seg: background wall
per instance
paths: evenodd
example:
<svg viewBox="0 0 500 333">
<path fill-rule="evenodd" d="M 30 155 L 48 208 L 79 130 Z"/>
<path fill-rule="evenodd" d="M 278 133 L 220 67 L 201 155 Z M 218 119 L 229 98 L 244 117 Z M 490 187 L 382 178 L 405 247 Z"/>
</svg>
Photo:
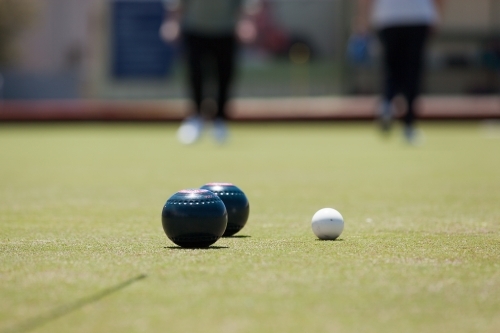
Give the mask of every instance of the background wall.
<svg viewBox="0 0 500 333">
<path fill-rule="evenodd" d="M 112 17 L 111 4 L 115 1 L 135 1 L 127 0 L 36 0 L 36 16 L 27 30 L 18 37 L 18 56 L 15 63 L 1 69 L 5 82 L 3 95 L 10 99 L 41 98 L 173 98 L 184 97 L 183 66 L 181 59 L 176 60 L 174 72 L 168 77 L 157 79 L 117 79 L 111 75 L 112 41 Z M 248 49 L 242 49 L 242 63 L 237 91 L 238 96 L 295 95 L 326 95 L 340 93 L 374 93 L 377 89 L 377 65 L 370 68 L 347 68 L 342 61 L 353 2 L 349 0 L 269 0 L 275 26 L 293 36 L 298 36 L 309 44 L 314 53 L 314 58 L 303 67 L 291 63 L 287 57 L 275 57 L 267 52 Z M 449 0 L 442 29 L 433 43 L 429 57 L 430 74 L 427 86 L 429 93 L 464 93 L 476 90 L 493 91 L 498 88 L 497 75 L 494 68 L 483 66 L 480 59 L 485 50 L 500 36 L 500 0 Z M 145 2 L 154 0 L 134 0 Z"/>
</svg>

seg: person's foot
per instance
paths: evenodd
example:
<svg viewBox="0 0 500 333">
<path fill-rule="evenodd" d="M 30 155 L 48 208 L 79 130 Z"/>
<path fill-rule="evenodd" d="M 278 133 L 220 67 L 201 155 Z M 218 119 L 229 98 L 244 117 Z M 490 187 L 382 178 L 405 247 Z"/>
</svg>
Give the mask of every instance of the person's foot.
<svg viewBox="0 0 500 333">
<path fill-rule="evenodd" d="M 421 145 L 423 142 L 423 136 L 421 132 L 412 125 L 405 125 L 403 131 L 404 137 L 406 141 L 409 145 L 416 146 Z"/>
<path fill-rule="evenodd" d="M 186 119 L 182 122 L 177 132 L 177 137 L 180 142 L 187 145 L 195 143 L 201 135 L 203 128 L 203 119 L 199 116 L 194 116 Z"/>
<path fill-rule="evenodd" d="M 380 130 L 385 133 L 389 132 L 392 128 L 394 116 L 394 110 L 393 106 L 391 102 L 384 101 L 380 106 L 379 110 L 378 111 L 378 116 L 377 118 Z"/>
<path fill-rule="evenodd" d="M 228 137 L 228 130 L 227 125 L 225 120 L 220 118 L 216 118 L 213 122 L 213 135 L 217 143 L 222 144 L 223 144 L 227 141 Z"/>
</svg>

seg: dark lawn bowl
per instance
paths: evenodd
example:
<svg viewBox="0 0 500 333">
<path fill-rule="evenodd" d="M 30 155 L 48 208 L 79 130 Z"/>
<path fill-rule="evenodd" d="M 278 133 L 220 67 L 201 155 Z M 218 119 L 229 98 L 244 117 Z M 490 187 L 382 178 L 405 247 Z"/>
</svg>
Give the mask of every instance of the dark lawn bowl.
<svg viewBox="0 0 500 333">
<path fill-rule="evenodd" d="M 245 225 L 249 216 L 249 202 L 243 191 L 236 186 L 230 183 L 208 183 L 201 187 L 201 189 L 206 189 L 211 191 L 214 193 L 223 201 L 227 211 L 228 219 L 227 227 L 222 237 L 227 237 L 232 236 L 240 231 Z"/>
<path fill-rule="evenodd" d="M 167 200 L 162 211 L 162 226 L 168 238 L 174 243 L 182 247 L 191 248 L 204 248 L 208 247 L 217 241 L 224 233 L 227 227 L 228 215 L 223 201 L 211 191 L 202 189 L 186 189 L 176 193 Z"/>
</svg>

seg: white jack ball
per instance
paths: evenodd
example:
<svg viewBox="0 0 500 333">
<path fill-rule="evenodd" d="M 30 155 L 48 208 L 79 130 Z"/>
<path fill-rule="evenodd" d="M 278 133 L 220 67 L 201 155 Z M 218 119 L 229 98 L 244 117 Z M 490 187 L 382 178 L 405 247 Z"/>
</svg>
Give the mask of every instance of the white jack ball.
<svg viewBox="0 0 500 333">
<path fill-rule="evenodd" d="M 326 240 L 333 240 L 339 237 L 343 230 L 344 226 L 344 220 L 341 214 L 337 210 L 330 208 L 324 208 L 317 211 L 314 215 L 312 219 L 312 228 L 313 232 L 319 239 Z"/>
</svg>

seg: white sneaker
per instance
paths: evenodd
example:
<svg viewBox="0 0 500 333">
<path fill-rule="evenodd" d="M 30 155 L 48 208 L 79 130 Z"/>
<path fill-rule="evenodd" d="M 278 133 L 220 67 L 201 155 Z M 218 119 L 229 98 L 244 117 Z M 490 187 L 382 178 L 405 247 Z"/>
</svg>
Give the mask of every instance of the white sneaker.
<svg viewBox="0 0 500 333">
<path fill-rule="evenodd" d="M 385 101 L 383 101 L 380 106 L 377 117 L 379 126 L 382 132 L 388 132 L 391 130 L 393 122 L 395 112 L 394 107 L 391 102 Z"/>
<path fill-rule="evenodd" d="M 182 123 L 178 130 L 177 135 L 178 140 L 183 144 L 189 145 L 194 143 L 200 138 L 203 128 L 203 119 L 199 116 L 195 116 L 185 119 Z"/>
<path fill-rule="evenodd" d="M 226 121 L 220 118 L 216 118 L 213 122 L 213 135 L 215 139 L 219 144 L 223 144 L 227 141 L 228 137 L 228 129 L 226 123 Z"/>
<path fill-rule="evenodd" d="M 424 138 L 422 132 L 417 129 L 413 126 L 405 125 L 403 131 L 404 137 L 406 141 L 409 145 L 416 146 L 422 145 L 424 141 Z"/>
</svg>

